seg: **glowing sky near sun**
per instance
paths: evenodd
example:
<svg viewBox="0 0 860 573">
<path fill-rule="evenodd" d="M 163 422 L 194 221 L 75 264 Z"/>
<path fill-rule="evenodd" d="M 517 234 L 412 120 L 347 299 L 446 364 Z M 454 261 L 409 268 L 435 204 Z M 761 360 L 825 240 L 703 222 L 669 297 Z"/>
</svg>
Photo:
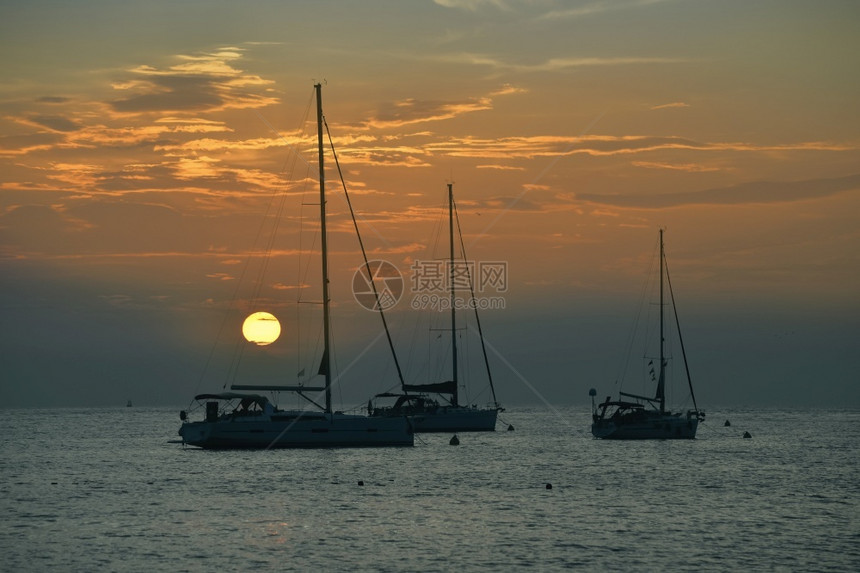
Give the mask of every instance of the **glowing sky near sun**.
<svg viewBox="0 0 860 573">
<path fill-rule="evenodd" d="M 372 253 L 406 271 L 413 260 L 425 257 L 445 200 L 445 184 L 453 180 L 470 258 L 509 262 L 508 314 L 495 316 L 502 339 L 516 330 L 513 314 L 551 316 L 546 332 L 569 331 L 582 301 L 598 297 L 603 305 L 632 304 L 658 227 L 664 227 L 679 289 L 687 293 L 697 314 L 725 315 L 725 308 L 759 308 L 789 324 L 816 316 L 860 316 L 860 152 L 859 5 L 850 2 L 544 1 L 286 2 L 56 2 L 15 0 L 0 5 L 0 270 L 4 300 L 3 345 L 31 348 L 33 316 L 48 315 L 61 345 L 71 331 L 101 341 L 105 328 L 95 317 L 147 311 L 164 318 L 155 336 L 179 353 L 212 334 L 189 316 L 229 305 L 274 190 L 288 190 L 274 267 L 259 295 L 272 311 L 287 292 L 318 286 L 314 275 L 296 284 L 297 222 L 308 215 L 315 170 L 312 84 L 322 80 L 326 115 Z M 343 311 L 356 312 L 347 284 L 360 262 L 342 198 L 332 196 L 330 202 L 333 261 L 333 297 Z M 45 379 L 48 373 L 29 371 L 23 359 L 7 366 L 17 376 Z M 831 377 L 840 385 L 850 369 L 843 361 Z M 774 362 L 797 351 L 777 346 Z M 857 333 L 857 318 L 839 327 Z M 117 373 L 129 366 L 118 357 Z"/>
</svg>

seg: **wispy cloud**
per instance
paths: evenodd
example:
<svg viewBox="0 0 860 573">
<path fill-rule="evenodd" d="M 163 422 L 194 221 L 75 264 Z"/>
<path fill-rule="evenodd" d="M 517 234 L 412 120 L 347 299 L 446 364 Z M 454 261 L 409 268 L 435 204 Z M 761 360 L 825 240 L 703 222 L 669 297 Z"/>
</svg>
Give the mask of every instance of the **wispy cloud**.
<svg viewBox="0 0 860 573">
<path fill-rule="evenodd" d="M 606 13 L 638 8 L 662 3 L 668 0 L 636 0 L 628 1 L 602 0 L 586 4 L 547 12 L 539 17 L 539 20 L 568 20 L 596 16 Z"/>
<path fill-rule="evenodd" d="M 554 72 L 582 68 L 597 67 L 647 65 L 661 65 L 683 63 L 690 59 L 677 57 L 621 56 L 591 56 L 587 57 L 579 56 L 558 57 L 532 63 L 506 61 L 490 55 L 468 52 L 457 53 L 436 55 L 427 58 L 444 63 L 486 67 L 498 70 L 521 73 Z"/>
<path fill-rule="evenodd" d="M 631 165 L 638 167 L 650 169 L 657 169 L 672 170 L 688 172 L 707 172 L 718 171 L 722 168 L 707 165 L 690 163 L 678 164 L 659 162 L 633 161 Z"/>
<path fill-rule="evenodd" d="M 493 164 L 491 165 L 475 165 L 476 169 L 506 170 L 522 171 L 526 169 L 523 167 L 512 166 L 497 164 Z"/>
<path fill-rule="evenodd" d="M 210 273 L 205 275 L 207 279 L 208 278 L 216 279 L 223 281 L 234 280 L 236 278 L 226 273 Z"/>
<path fill-rule="evenodd" d="M 526 159 L 538 157 L 549 157 L 587 155 L 596 157 L 641 154 L 659 151 L 745 152 L 857 151 L 857 145 L 816 141 L 768 145 L 744 142 L 701 142 L 678 136 L 627 135 L 623 136 L 601 135 L 569 136 L 539 135 L 531 136 L 488 139 L 470 137 L 449 139 L 428 144 L 425 148 L 429 152 L 460 157 Z"/>
<path fill-rule="evenodd" d="M 451 101 L 425 101 L 414 99 L 410 99 L 397 102 L 390 107 L 362 125 L 364 129 L 382 130 L 396 128 L 419 123 L 447 120 L 465 114 L 492 109 L 492 99 L 488 97 L 481 97 L 467 100 Z"/>
<path fill-rule="evenodd" d="M 673 102 L 670 103 L 652 106 L 650 109 L 655 110 L 675 108 L 687 108 L 691 106 L 687 103 L 681 102 Z"/>
<path fill-rule="evenodd" d="M 81 124 L 68 118 L 58 115 L 34 115 L 26 118 L 35 125 L 48 128 L 49 130 L 61 132 L 72 132 L 81 129 Z"/>
<path fill-rule="evenodd" d="M 765 181 L 748 182 L 726 187 L 706 189 L 699 191 L 688 191 L 645 195 L 634 193 L 602 194 L 588 193 L 579 193 L 575 196 L 581 201 L 609 206 L 633 208 L 654 209 L 687 205 L 732 205 L 789 202 L 820 198 L 835 195 L 843 192 L 860 190 L 860 173 L 846 177 L 814 179 L 787 182 Z"/>
<path fill-rule="evenodd" d="M 467 11 L 474 12 L 485 6 L 488 6 L 499 9 L 508 9 L 508 3 L 503 0 L 433 0 L 437 5 L 449 8 L 453 8 Z"/>
<path fill-rule="evenodd" d="M 173 64 L 163 68 L 146 65 L 139 66 L 128 71 L 125 78 L 115 81 L 113 85 L 115 90 L 130 94 L 109 102 L 112 109 L 121 114 L 192 112 L 208 112 L 228 109 L 259 108 L 274 104 L 279 101 L 264 89 L 274 82 L 245 72 L 236 66 L 243 56 L 241 48 L 229 48 L 210 53 L 176 56 Z"/>
</svg>

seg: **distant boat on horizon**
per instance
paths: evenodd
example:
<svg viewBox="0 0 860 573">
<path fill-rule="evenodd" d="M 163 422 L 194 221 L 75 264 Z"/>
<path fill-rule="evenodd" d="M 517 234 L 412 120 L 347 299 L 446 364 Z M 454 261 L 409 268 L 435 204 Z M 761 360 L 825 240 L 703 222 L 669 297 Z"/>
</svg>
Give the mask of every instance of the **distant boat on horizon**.
<svg viewBox="0 0 860 573">
<path fill-rule="evenodd" d="M 592 433 L 595 438 L 622 440 L 651 439 L 695 439 L 698 425 L 706 416 L 697 406 L 681 334 L 679 321 L 664 251 L 663 232 L 661 228 L 659 237 L 659 356 L 651 358 L 647 365 L 652 381 L 656 382 L 656 391 L 653 398 L 619 391 L 619 400 L 612 401 L 610 395 L 597 407 L 594 401 L 597 392 L 593 387 L 589 392 L 592 402 Z M 666 376 L 667 358 L 665 354 L 665 331 L 664 276 L 668 285 L 672 305 L 693 409 L 684 412 L 672 412 L 666 409 Z M 658 360 L 656 374 L 653 363 L 654 359 Z"/>
<path fill-rule="evenodd" d="M 453 194 L 453 185 L 448 183 L 449 244 L 451 315 L 450 326 L 452 373 L 451 380 L 426 384 L 407 384 L 401 380 L 401 393 L 378 393 L 368 404 L 368 413 L 374 417 L 388 417 L 409 416 L 413 423 L 414 431 L 418 433 L 443 432 L 470 432 L 495 431 L 498 413 L 505 410 L 497 402 L 476 304 L 475 313 L 489 384 L 493 399 L 492 406 L 480 407 L 476 405 L 461 404 L 459 398 L 457 327 L 455 298 L 456 294 L 454 277 L 455 267 L 454 225 L 455 213 Z M 394 399 L 393 405 L 378 405 L 373 399 Z M 469 276 L 470 296 L 474 299 L 471 276 Z"/>
<path fill-rule="evenodd" d="M 132 406 L 132 400 L 129 399 L 127 402 L 126 406 L 127 408 L 131 408 Z"/>
<path fill-rule="evenodd" d="M 231 390 L 251 391 L 292 392 L 318 407 L 320 411 L 292 410 L 281 410 L 262 394 L 237 392 L 206 393 L 195 396 L 194 400 L 205 407 L 205 418 L 201 421 L 190 422 L 185 411 L 181 412 L 182 425 L 179 430 L 183 443 L 207 449 L 243 448 L 248 449 L 413 446 L 414 438 L 410 422 L 405 416 L 393 417 L 372 417 L 333 411 L 331 391 L 332 380 L 329 289 L 323 132 L 324 126 L 321 97 L 321 84 L 315 84 L 319 163 L 321 273 L 323 320 L 323 354 L 317 375 L 324 376 L 324 386 L 304 386 L 232 385 Z M 318 405 L 316 395 L 324 393 L 324 405 Z"/>
</svg>

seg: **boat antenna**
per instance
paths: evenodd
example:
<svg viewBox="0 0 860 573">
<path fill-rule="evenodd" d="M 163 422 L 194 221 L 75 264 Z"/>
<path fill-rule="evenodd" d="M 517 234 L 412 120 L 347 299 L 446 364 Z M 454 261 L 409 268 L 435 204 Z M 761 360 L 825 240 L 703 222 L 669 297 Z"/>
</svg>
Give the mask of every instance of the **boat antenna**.
<svg viewBox="0 0 860 573">
<path fill-rule="evenodd" d="M 323 323 L 324 349 L 319 373 L 325 375 L 325 412 L 330 414 L 332 410 L 331 405 L 331 378 L 330 355 L 330 312 L 329 307 L 327 250 L 326 214 L 323 132 L 323 117 L 321 97 L 321 84 L 317 83 L 314 87 L 316 92 L 317 110 L 319 178 L 320 204 L 320 213 L 321 259 L 323 309 Z"/>
</svg>

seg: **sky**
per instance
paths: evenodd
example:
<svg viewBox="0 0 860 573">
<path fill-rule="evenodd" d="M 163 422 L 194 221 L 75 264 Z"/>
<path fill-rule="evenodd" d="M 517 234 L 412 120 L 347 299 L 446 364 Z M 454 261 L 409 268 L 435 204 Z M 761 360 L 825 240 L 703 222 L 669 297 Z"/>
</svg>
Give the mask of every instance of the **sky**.
<svg viewBox="0 0 860 573">
<path fill-rule="evenodd" d="M 445 241 L 447 184 L 453 185 L 468 261 L 504 264 L 506 283 L 483 292 L 503 305 L 480 313 L 499 400 L 506 405 L 586 404 L 591 386 L 602 396 L 614 392 L 660 228 L 665 229 L 666 252 L 700 407 L 859 407 L 860 393 L 860 4 L 845 1 L 535 0 L 152 2 L 8 0 L 0 4 L 0 391 L 3 407 L 106 406 L 184 406 L 198 392 L 219 390 L 227 379 L 293 383 L 302 362 L 319 293 L 315 138 L 313 84 L 322 83 L 324 113 L 370 258 L 391 262 L 403 275 L 405 293 L 387 315 L 409 377 L 423 376 L 422 358 L 413 354 L 417 261 L 437 261 Z M 361 307 L 350 288 L 362 259 L 331 157 L 327 170 L 332 303 L 339 400 L 350 407 L 391 386 L 392 362 L 376 315 Z M 241 343 L 241 321 L 253 311 L 272 311 L 283 325 L 281 339 L 265 347 Z"/>
</svg>

